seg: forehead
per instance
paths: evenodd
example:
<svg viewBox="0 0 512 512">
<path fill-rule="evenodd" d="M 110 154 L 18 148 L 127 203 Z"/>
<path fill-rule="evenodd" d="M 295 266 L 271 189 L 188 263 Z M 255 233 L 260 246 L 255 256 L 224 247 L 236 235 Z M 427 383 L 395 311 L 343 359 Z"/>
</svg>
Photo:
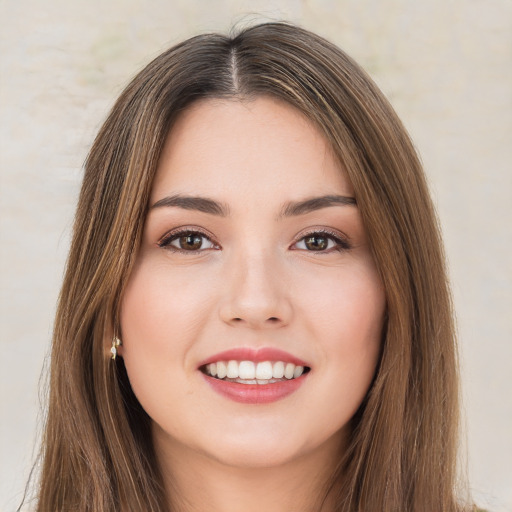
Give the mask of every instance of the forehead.
<svg viewBox="0 0 512 512">
<path fill-rule="evenodd" d="M 243 197 L 243 201 L 260 202 L 264 198 L 301 199 L 306 196 L 338 193 L 346 195 L 353 195 L 352 187 L 323 134 L 295 108 L 281 101 L 267 97 L 259 97 L 250 101 L 210 99 L 198 101 L 189 107 L 180 115 L 169 133 L 160 158 L 152 192 L 153 203 L 169 193 L 177 193 L 214 196 L 229 203 L 236 200 L 236 195 Z"/>
</svg>

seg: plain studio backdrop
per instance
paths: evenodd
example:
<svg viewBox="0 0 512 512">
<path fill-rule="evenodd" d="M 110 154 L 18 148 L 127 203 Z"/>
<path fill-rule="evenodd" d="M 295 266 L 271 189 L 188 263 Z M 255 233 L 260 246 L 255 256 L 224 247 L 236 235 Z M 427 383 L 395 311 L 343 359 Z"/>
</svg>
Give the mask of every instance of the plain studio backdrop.
<svg viewBox="0 0 512 512">
<path fill-rule="evenodd" d="M 40 423 L 40 376 L 51 338 L 53 317 L 71 232 L 72 219 L 82 174 L 82 165 L 93 138 L 118 94 L 137 70 L 167 47 L 189 36 L 206 31 L 226 31 L 235 23 L 286 19 L 322 34 L 347 51 L 370 73 L 394 105 L 420 150 L 444 233 L 459 329 L 465 421 L 470 487 L 477 501 L 494 512 L 512 511 L 512 229 L 512 0 L 289 0 L 285 1 L 98 0 L 0 0 L 0 97 L 1 105 L 0 172 L 0 345 L 0 512 L 16 510 L 35 454 Z"/>
</svg>

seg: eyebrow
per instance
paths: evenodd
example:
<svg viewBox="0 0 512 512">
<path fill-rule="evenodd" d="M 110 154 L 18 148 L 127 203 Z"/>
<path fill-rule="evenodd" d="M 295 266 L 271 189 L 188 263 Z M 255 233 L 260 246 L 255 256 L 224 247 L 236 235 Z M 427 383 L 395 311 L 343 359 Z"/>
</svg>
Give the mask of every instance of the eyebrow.
<svg viewBox="0 0 512 512">
<path fill-rule="evenodd" d="M 229 215 L 229 207 L 226 205 L 214 200 L 205 197 L 185 196 L 177 194 L 172 196 L 165 197 L 159 200 L 150 207 L 150 209 L 165 207 L 176 207 L 188 210 L 193 210 L 224 217 Z"/>
<path fill-rule="evenodd" d="M 206 197 L 186 196 L 177 194 L 162 198 L 152 205 L 150 209 L 166 207 L 176 207 L 188 210 L 193 210 L 224 217 L 229 215 L 230 211 L 227 205 Z M 356 201 L 354 197 L 338 195 L 324 195 L 326 196 L 315 197 L 299 201 L 292 201 L 285 203 L 280 213 L 279 218 L 303 215 L 321 209 L 334 206 L 353 206 L 357 205 Z"/>
<path fill-rule="evenodd" d="M 280 217 L 285 217 L 296 216 L 306 214 L 323 208 L 342 205 L 343 206 L 350 205 L 354 206 L 357 205 L 356 201 L 354 197 L 338 195 L 325 195 L 327 196 L 315 197 L 300 201 L 289 202 L 285 204 L 281 211 Z"/>
</svg>

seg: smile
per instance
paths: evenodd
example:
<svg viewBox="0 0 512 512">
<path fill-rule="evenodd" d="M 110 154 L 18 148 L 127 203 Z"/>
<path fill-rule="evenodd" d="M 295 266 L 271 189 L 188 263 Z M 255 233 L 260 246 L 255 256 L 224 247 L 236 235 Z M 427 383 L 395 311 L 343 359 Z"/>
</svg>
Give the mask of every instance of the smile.
<svg viewBox="0 0 512 512">
<path fill-rule="evenodd" d="M 220 395 L 236 402 L 251 404 L 263 404 L 272 402 L 282 399 L 298 390 L 307 379 L 311 368 L 302 360 L 282 350 L 271 348 L 261 348 L 257 350 L 250 348 L 240 348 L 226 351 L 211 357 L 201 363 L 198 369 L 209 386 Z"/>
<path fill-rule="evenodd" d="M 246 360 L 242 361 L 231 360 L 229 361 L 220 361 L 211 363 L 204 366 L 200 369 L 207 375 L 228 382 L 235 382 L 240 384 L 253 385 L 263 385 L 276 383 L 299 378 L 304 373 L 309 371 L 309 368 L 289 362 L 279 361 L 272 362 L 270 361 L 255 362 Z"/>
</svg>

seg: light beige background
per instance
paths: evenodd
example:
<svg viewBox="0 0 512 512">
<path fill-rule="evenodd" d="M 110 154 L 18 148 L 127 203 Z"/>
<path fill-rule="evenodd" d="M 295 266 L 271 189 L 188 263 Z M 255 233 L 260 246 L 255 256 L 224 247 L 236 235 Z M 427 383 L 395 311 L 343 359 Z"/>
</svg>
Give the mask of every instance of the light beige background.
<svg viewBox="0 0 512 512">
<path fill-rule="evenodd" d="M 0 0 L 1 71 L 0 226 L 1 299 L 0 362 L 0 511 L 15 510 L 32 462 L 37 430 L 39 377 L 51 335 L 52 321 L 70 235 L 70 227 L 81 176 L 81 166 L 94 135 L 112 103 L 130 77 L 161 50 L 187 36 L 206 30 L 227 30 L 235 21 L 259 19 L 253 12 L 270 19 L 289 19 L 330 38 L 354 56 L 373 76 L 395 106 L 410 131 L 423 158 L 444 231 L 459 322 L 471 487 L 476 498 L 495 512 L 512 510 L 512 270 L 511 266 L 512 176 L 512 0 L 290 0 L 286 1 L 88 0 Z"/>
</svg>

